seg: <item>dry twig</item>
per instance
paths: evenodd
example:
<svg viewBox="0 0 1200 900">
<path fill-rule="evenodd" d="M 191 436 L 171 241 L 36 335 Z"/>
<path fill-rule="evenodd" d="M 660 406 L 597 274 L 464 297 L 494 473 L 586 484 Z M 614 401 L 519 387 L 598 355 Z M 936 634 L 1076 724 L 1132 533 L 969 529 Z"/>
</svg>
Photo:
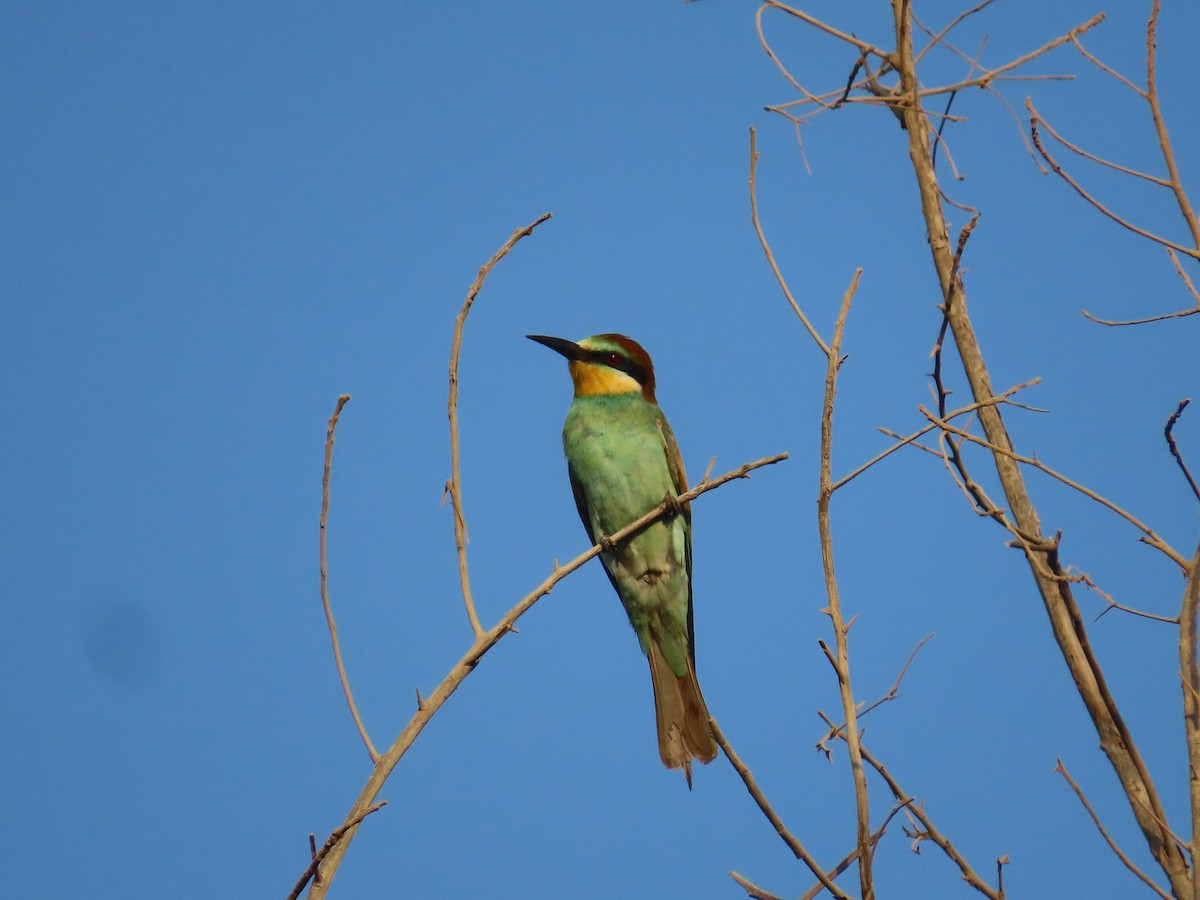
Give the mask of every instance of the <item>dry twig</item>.
<svg viewBox="0 0 1200 900">
<path fill-rule="evenodd" d="M 1066 769 L 1061 759 L 1057 757 L 1054 771 L 1062 775 L 1076 795 L 1092 820 L 1097 829 L 1111 850 L 1126 867 L 1152 890 L 1165 900 L 1171 900 L 1170 896 L 1161 889 L 1143 872 L 1138 868 L 1120 848 L 1106 830 L 1099 817 L 1087 799 L 1082 790 Z"/>
<path fill-rule="evenodd" d="M 378 761 L 379 755 L 370 738 L 360 716 L 349 684 L 340 649 L 336 626 L 329 597 L 327 581 L 327 520 L 329 505 L 329 492 L 335 431 L 343 407 L 351 399 L 350 395 L 340 395 L 327 427 L 322 488 L 322 504 L 320 518 L 320 544 L 319 548 L 320 590 L 323 607 L 330 636 L 335 663 L 341 685 L 357 730 L 367 749 L 373 765 Z"/>
<path fill-rule="evenodd" d="M 449 388 L 448 411 L 451 445 L 451 478 L 446 484 L 444 495 L 451 501 L 461 588 L 468 617 L 476 639 L 481 637 L 483 630 L 476 612 L 469 579 L 466 550 L 467 530 L 462 501 L 457 404 L 458 396 L 458 369 L 465 321 L 473 303 L 483 286 L 485 279 L 495 265 L 508 254 L 518 241 L 530 235 L 537 226 L 552 217 L 546 212 L 530 224 L 516 230 L 479 271 L 467 294 L 465 301 L 455 321 L 449 368 Z"/>
<path fill-rule="evenodd" d="M 427 724 L 491 648 L 510 632 L 515 631 L 514 625 L 540 598 L 550 593 L 562 579 L 602 552 L 602 545 L 598 543 L 565 565 L 555 565 L 553 572 L 537 587 L 518 602 L 490 629 L 484 632 L 458 661 L 430 695 L 425 698 L 391 747 L 381 756 L 347 817 L 347 824 L 373 804 L 388 777 Z M 603 539 L 618 545 L 669 511 L 735 479 L 749 478 L 751 471 L 788 459 L 786 452 L 747 463 L 715 479 L 698 484 L 679 496 L 665 501 L 634 521 Z M 345 827 L 344 837 L 326 854 L 321 883 L 314 883 L 309 894 L 310 900 L 322 899 L 357 830 L 356 823 Z"/>
<path fill-rule="evenodd" d="M 737 755 L 729 744 L 715 719 L 710 718 L 709 723 L 715 738 L 733 767 L 741 778 L 749 793 L 781 838 L 797 858 L 803 862 L 833 896 L 839 900 L 850 899 L 831 879 L 798 839 L 787 829 L 782 820 L 772 807 L 748 768 Z"/>
</svg>

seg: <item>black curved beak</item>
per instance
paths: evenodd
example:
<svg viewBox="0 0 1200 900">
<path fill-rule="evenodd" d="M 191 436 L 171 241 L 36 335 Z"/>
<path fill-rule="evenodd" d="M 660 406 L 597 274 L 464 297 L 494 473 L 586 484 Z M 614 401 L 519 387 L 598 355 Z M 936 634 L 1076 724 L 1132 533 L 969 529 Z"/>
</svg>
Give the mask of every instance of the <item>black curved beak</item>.
<svg viewBox="0 0 1200 900">
<path fill-rule="evenodd" d="M 525 335 L 528 339 L 537 342 L 554 350 L 569 360 L 575 360 L 583 358 L 587 352 L 577 344 L 565 339 L 541 335 Z"/>
</svg>

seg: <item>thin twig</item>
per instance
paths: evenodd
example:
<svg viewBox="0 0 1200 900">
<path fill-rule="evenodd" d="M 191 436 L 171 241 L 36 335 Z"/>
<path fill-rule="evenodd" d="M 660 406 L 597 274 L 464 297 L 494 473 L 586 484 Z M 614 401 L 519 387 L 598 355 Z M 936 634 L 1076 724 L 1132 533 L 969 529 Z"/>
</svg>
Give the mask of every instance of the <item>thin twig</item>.
<svg viewBox="0 0 1200 900">
<path fill-rule="evenodd" d="M 531 234 L 536 227 L 551 217 L 551 213 L 545 213 L 527 226 L 517 229 L 479 270 L 455 322 L 449 365 L 449 388 L 448 411 L 451 446 L 451 479 L 446 483 L 445 494 L 451 502 L 461 588 L 468 617 L 476 639 L 484 633 L 474 605 L 468 571 L 466 548 L 468 538 L 462 499 L 458 420 L 458 369 L 465 321 L 473 303 L 483 286 L 485 279 L 495 265 L 510 252 L 517 242 Z"/>
<path fill-rule="evenodd" d="M 1020 57 L 994 69 L 986 70 L 980 76 L 966 79 L 955 84 L 939 87 L 919 90 L 919 96 L 923 99 L 945 93 L 965 90 L 970 87 L 982 87 L 997 79 L 1005 73 L 1018 68 L 1060 46 L 1073 40 L 1103 22 L 1107 16 L 1101 13 L 1067 33 Z"/>
<path fill-rule="evenodd" d="M 327 521 L 329 505 L 332 459 L 335 431 L 342 409 L 350 399 L 350 395 L 340 395 L 328 424 L 325 448 L 319 538 L 320 592 L 338 675 L 353 720 L 373 764 L 378 761 L 379 755 L 368 734 L 354 700 L 341 654 L 336 625 L 328 592 L 327 559 Z"/>
<path fill-rule="evenodd" d="M 1070 580 L 1082 583 L 1088 588 L 1099 595 L 1106 601 L 1107 605 L 1103 611 L 1095 617 L 1096 622 L 1114 609 L 1136 616 L 1168 624 L 1178 625 L 1180 620 L 1176 617 L 1167 617 L 1150 613 L 1119 603 L 1108 593 L 1100 588 L 1090 577 L 1087 573 L 1076 570 L 1077 574 L 1069 575 Z M 1073 567 L 1067 566 L 1068 574 Z"/>
<path fill-rule="evenodd" d="M 1060 758 L 1056 758 L 1056 765 L 1054 771 L 1062 775 L 1074 792 L 1087 812 L 1099 832 L 1112 851 L 1125 866 L 1138 878 L 1165 900 L 1171 900 L 1170 896 L 1154 883 L 1145 873 L 1140 870 L 1120 848 L 1109 834 L 1080 787 L 1071 776 Z"/>
<path fill-rule="evenodd" d="M 747 892 L 747 896 L 753 900 L 782 900 L 784 899 L 758 886 L 734 870 L 728 873 L 732 879 Z"/>
<path fill-rule="evenodd" d="M 764 0 L 766 5 L 787 13 L 828 34 L 857 48 L 861 53 L 877 56 L 885 62 L 889 60 L 888 55 L 873 45 L 854 36 L 841 31 L 802 11 L 788 6 L 775 0 Z"/>
<path fill-rule="evenodd" d="M 1174 249 L 1167 247 L 1166 249 L 1175 270 L 1184 283 L 1185 287 L 1195 301 L 1196 305 L 1188 309 L 1138 319 L 1119 321 L 1101 319 L 1091 314 L 1086 310 L 1081 310 L 1082 314 L 1093 322 L 1108 326 L 1122 326 L 1137 325 L 1200 314 L 1200 293 L 1179 260 L 1178 255 Z"/>
<path fill-rule="evenodd" d="M 1031 138 L 1038 151 L 1054 173 L 1060 177 L 1082 197 L 1086 202 L 1111 220 L 1137 235 L 1193 258 L 1200 259 L 1200 249 L 1190 248 L 1143 228 L 1114 212 L 1088 191 L 1061 166 L 1045 147 L 1040 137 L 1039 125 L 1046 122 L 1032 105 L 1031 99 L 1027 97 L 1025 105 L 1030 114 Z"/>
<path fill-rule="evenodd" d="M 1185 409 L 1191 403 L 1191 398 L 1185 398 L 1178 404 L 1177 408 L 1167 421 L 1164 432 L 1171 454 L 1175 459 L 1196 498 L 1200 501 L 1200 488 L 1190 472 L 1179 450 L 1173 434 L 1174 427 Z"/>
<path fill-rule="evenodd" d="M 845 722 L 845 738 L 849 752 L 856 802 L 856 831 L 859 854 L 858 867 L 862 900 L 872 900 L 874 893 L 870 837 L 869 796 L 859 746 L 860 738 L 850 673 L 848 638 L 849 627 L 842 614 L 834 563 L 830 508 L 833 491 L 831 472 L 832 454 L 833 417 L 837 378 L 842 363 L 841 348 L 847 316 L 862 273 L 860 267 L 855 272 L 843 298 L 835 324 L 833 337 L 828 349 L 823 406 L 822 410 L 818 500 L 817 507 L 819 536 L 828 604 L 824 611 L 830 618 L 833 626 L 836 646 L 835 666 Z"/>
<path fill-rule="evenodd" d="M 829 348 L 811 324 L 795 299 L 775 260 L 773 253 L 763 230 L 759 219 L 756 190 L 756 173 L 758 154 L 756 147 L 756 131 L 752 126 L 749 131 L 750 141 L 749 187 L 752 222 L 769 265 L 787 300 L 809 334 L 825 354 L 829 354 Z"/>
<path fill-rule="evenodd" d="M 1088 160 L 1118 172 L 1144 180 L 1161 187 L 1172 187 L 1169 180 L 1122 165 L 1094 154 L 1069 141 L 1061 135 L 1043 118 L 1039 117 L 1040 124 L 1056 141 L 1071 151 Z"/>
<path fill-rule="evenodd" d="M 1123 518 L 1144 534 L 1142 541 L 1164 553 L 1186 572 L 1188 563 L 1176 550 L 1144 523 L 1108 499 L 1049 467 L 1035 457 L 1024 456 L 1004 447 L 1000 447 L 985 439 L 958 428 L 935 415 L 923 406 L 918 406 L 919 411 L 930 421 L 946 432 L 968 440 L 1016 462 L 1036 469 L 1081 493 Z"/>
<path fill-rule="evenodd" d="M 832 485 L 832 490 L 836 491 L 874 465 L 891 454 L 935 429 L 937 425 L 931 424 L 907 436 L 902 436 L 886 428 L 878 428 L 882 433 L 897 440 L 897 442 L 843 477 Z M 1014 394 L 1026 388 L 1041 383 L 1039 377 L 1013 387 L 1001 394 L 995 396 L 984 402 L 972 404 L 944 415 L 943 418 L 948 421 L 960 416 L 974 412 L 983 407 L 1012 402 L 1009 398 Z M 918 444 L 917 446 L 935 455 L 941 455 L 936 451 Z"/>
<path fill-rule="evenodd" d="M 918 806 L 910 801 L 910 795 L 903 791 L 893 776 L 864 746 L 862 750 L 864 760 L 875 769 L 887 784 L 897 801 L 904 801 L 908 810 L 920 821 L 926 838 L 933 841 L 959 869 L 964 880 L 978 891 L 993 900 L 1004 900 L 1003 892 L 993 888 L 985 882 L 958 851 L 950 840 L 936 828 L 922 806 Z"/>
<path fill-rule="evenodd" d="M 321 877 L 319 869 L 321 863 L 332 849 L 338 844 L 350 829 L 356 826 L 369 815 L 386 806 L 388 801 L 384 800 L 377 803 L 352 816 L 344 823 L 332 832 L 321 849 L 317 852 L 313 846 L 314 839 L 310 833 L 310 845 L 313 849 L 310 865 L 301 876 L 292 891 L 288 896 L 287 900 L 296 900 L 310 879 L 315 879 L 315 883 L 320 883 Z"/>
<path fill-rule="evenodd" d="M 889 690 L 882 696 L 870 704 L 862 708 L 857 714 L 860 719 L 885 703 L 895 699 L 898 695 L 901 682 L 919 651 L 926 643 L 935 636 L 932 632 L 919 641 L 910 653 Z M 843 723 L 832 727 L 817 743 L 817 749 L 823 750 L 828 758 L 829 750 L 825 745 L 830 740 L 841 736 L 846 724 Z"/>
<path fill-rule="evenodd" d="M 929 42 L 914 58 L 914 64 L 919 64 L 927 53 L 944 40 L 945 36 L 964 20 L 970 16 L 980 12 L 995 0 L 986 0 L 976 6 L 961 13 L 957 16 L 939 32 L 935 34 L 925 28 L 931 38 Z"/>
<path fill-rule="evenodd" d="M 1147 49 L 1147 85 L 1146 98 L 1150 108 L 1160 148 L 1168 173 L 1170 185 L 1181 214 L 1190 232 L 1195 249 L 1194 256 L 1200 260 L 1200 220 L 1191 206 L 1190 201 L 1181 179 L 1164 117 L 1161 109 L 1157 84 L 1157 25 L 1160 8 L 1160 0 L 1153 0 L 1152 8 L 1148 18 L 1146 43 Z"/>
<path fill-rule="evenodd" d="M 850 899 L 832 880 L 796 837 L 787 829 L 782 820 L 772 807 L 749 770 L 729 744 L 715 719 L 710 717 L 709 723 L 715 738 L 733 767 L 741 778 L 751 796 L 784 842 L 798 859 L 802 861 L 832 895 L 840 900 Z"/>
<path fill-rule="evenodd" d="M 555 565 L 551 574 L 507 612 L 491 629 L 483 633 L 454 665 L 432 693 L 423 699 L 405 727 L 389 749 L 381 756 L 347 817 L 347 824 L 374 803 L 388 777 L 427 724 L 473 670 L 488 651 L 508 633 L 515 631 L 514 625 L 541 597 L 548 595 L 561 580 L 602 552 L 602 545 L 598 543 L 565 565 Z M 736 479 L 749 478 L 752 471 L 788 459 L 788 453 L 781 453 L 748 463 L 717 478 L 697 485 L 675 498 L 670 498 L 603 540 L 618 545 L 667 513 L 707 492 Z M 323 898 L 357 830 L 357 821 L 347 826 L 343 837 L 325 857 L 321 881 L 310 889 L 309 900 Z"/>
</svg>

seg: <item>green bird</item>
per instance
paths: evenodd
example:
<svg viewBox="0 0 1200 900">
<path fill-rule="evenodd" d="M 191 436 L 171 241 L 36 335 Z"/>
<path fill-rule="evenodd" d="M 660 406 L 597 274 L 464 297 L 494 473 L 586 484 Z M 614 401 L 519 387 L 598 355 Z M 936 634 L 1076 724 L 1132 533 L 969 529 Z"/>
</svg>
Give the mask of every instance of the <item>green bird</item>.
<svg viewBox="0 0 1200 900">
<path fill-rule="evenodd" d="M 601 334 L 577 342 L 535 334 L 528 337 L 566 356 L 575 394 L 563 430 L 563 443 L 576 506 L 590 540 L 596 543 L 687 488 L 684 467 L 672 430 L 656 401 L 654 367 L 647 353 L 637 342 L 620 334 Z M 717 744 L 708 724 L 709 714 L 695 675 L 691 570 L 691 516 L 685 503 L 676 514 L 661 518 L 626 541 L 599 554 L 602 564 L 624 607 L 650 668 L 656 712 L 659 753 L 665 767 L 683 770 L 690 789 L 692 760 L 707 764 L 717 755 Z"/>
</svg>

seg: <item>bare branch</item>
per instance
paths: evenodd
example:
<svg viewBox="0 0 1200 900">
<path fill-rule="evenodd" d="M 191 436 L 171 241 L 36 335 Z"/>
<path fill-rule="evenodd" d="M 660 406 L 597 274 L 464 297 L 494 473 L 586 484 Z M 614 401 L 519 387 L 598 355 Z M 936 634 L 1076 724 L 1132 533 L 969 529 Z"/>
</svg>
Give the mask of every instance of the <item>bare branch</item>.
<svg viewBox="0 0 1200 900">
<path fill-rule="evenodd" d="M 1173 434 L 1174 427 L 1185 409 L 1191 402 L 1191 398 L 1185 398 L 1178 405 L 1174 413 L 1169 417 L 1163 432 L 1170 450 L 1196 498 L 1200 501 L 1200 488 L 1190 472 L 1179 450 Z"/>
<path fill-rule="evenodd" d="M 327 427 L 322 488 L 322 504 L 319 525 L 319 535 L 320 593 L 331 641 L 335 663 L 341 685 L 353 720 L 373 764 L 379 759 L 379 755 L 371 740 L 363 723 L 354 700 L 344 665 L 328 591 L 327 564 L 327 521 L 329 505 L 329 492 L 335 431 L 342 409 L 350 399 L 350 395 L 340 395 Z"/>
<path fill-rule="evenodd" d="M 1200 259 L 1200 222 L 1184 189 L 1160 104 L 1157 82 L 1157 50 L 1156 41 L 1157 23 L 1160 10 L 1160 0 L 1153 0 L 1152 9 L 1147 22 L 1147 87 L 1146 98 L 1150 108 L 1160 148 L 1168 172 L 1170 184 L 1181 213 L 1190 232 L 1195 250 L 1194 257 Z"/>
<path fill-rule="evenodd" d="M 932 632 L 919 641 L 910 653 L 892 685 L 885 694 L 870 704 L 862 708 L 857 714 L 860 719 L 885 703 L 895 699 L 898 695 L 901 682 L 919 651 L 926 643 L 935 636 Z M 843 736 L 845 723 L 832 727 L 817 743 L 817 749 L 822 750 L 828 758 L 829 751 L 826 745 L 829 740 Z"/>
<path fill-rule="evenodd" d="M 922 99 L 940 94 L 963 90 L 969 87 L 982 87 L 989 84 L 1003 74 L 1014 70 L 1066 43 L 1071 42 L 1105 20 L 1105 14 L 1101 13 L 1067 33 L 1020 57 L 994 69 L 986 70 L 980 76 L 968 79 L 952 85 L 919 90 L 919 95 Z"/>
<path fill-rule="evenodd" d="M 1059 564 L 1057 543 L 1042 536 L 1040 520 L 1025 483 L 1021 466 L 1009 456 L 1013 445 L 997 407 L 982 406 L 978 415 L 1009 507 L 1013 530 L 1018 534 L 1057 643 L 1100 739 L 1100 744 L 1117 775 L 1149 849 L 1181 896 L 1190 881 L 1189 867 L 1164 824 L 1163 804 L 1133 737 L 1118 708 L 1091 647 L 1076 600 Z M 942 297 L 965 376 L 976 402 L 994 396 L 989 372 L 966 303 L 965 291 L 954 271 L 953 256 L 936 173 L 931 163 L 929 120 L 921 104 L 924 97 L 913 60 L 911 10 L 908 0 L 891 0 L 896 34 L 895 64 L 900 86 L 909 150 L 921 200 L 927 235 Z M 1078 36 L 1082 29 L 1075 29 L 1057 44 Z M 1101 20 L 1097 16 L 1087 27 Z"/>
<path fill-rule="evenodd" d="M 807 331 L 824 353 L 828 356 L 829 348 L 811 324 L 792 294 L 776 262 L 759 220 L 756 190 L 756 173 L 758 154 L 756 147 L 756 129 L 750 127 L 750 153 L 749 186 L 752 222 L 768 262 L 787 300 Z"/>
<path fill-rule="evenodd" d="M 924 830 L 924 837 L 934 842 L 959 869 L 964 880 L 978 891 L 993 900 L 1004 900 L 1003 892 L 989 886 L 974 870 L 949 839 L 936 828 L 922 806 L 912 803 L 909 795 L 903 791 L 893 776 L 867 749 L 862 747 L 863 758 L 874 768 L 887 784 L 897 801 L 902 801 L 913 816 L 919 821 Z"/>
<path fill-rule="evenodd" d="M 1044 125 L 1045 121 L 1033 106 L 1031 99 L 1027 97 L 1025 105 L 1030 114 L 1031 137 L 1036 148 L 1053 172 L 1060 177 L 1078 193 L 1088 204 L 1119 225 L 1140 236 L 1166 247 L 1200 260 L 1200 250 L 1187 247 L 1140 227 L 1114 212 L 1084 188 L 1080 183 L 1067 173 L 1045 147 L 1040 138 L 1039 125 Z"/>
<path fill-rule="evenodd" d="M 496 625 L 482 634 L 452 668 L 433 692 L 419 703 L 418 708 L 388 751 L 381 756 L 347 817 L 347 824 L 374 803 L 388 777 L 427 724 L 491 648 L 507 634 L 515 631 L 514 625 L 540 598 L 548 594 L 565 577 L 602 552 L 602 545 L 598 543 L 564 566 L 555 565 L 551 575 L 507 612 Z M 713 480 L 697 485 L 675 498 L 669 498 L 636 520 L 603 539 L 612 544 L 619 544 L 671 510 L 735 479 L 749 478 L 752 471 L 787 459 L 789 454 L 781 453 L 748 463 Z M 326 855 L 321 882 L 311 885 L 309 900 L 323 898 L 357 830 L 357 822 L 345 826 L 344 836 Z"/>
<path fill-rule="evenodd" d="M 1076 574 L 1069 574 L 1070 580 L 1082 583 L 1088 588 L 1102 597 L 1108 605 L 1105 610 L 1096 616 L 1096 622 L 1114 609 L 1136 616 L 1168 624 L 1179 625 L 1179 619 L 1157 615 L 1133 608 L 1118 602 L 1108 593 L 1103 590 L 1092 580 L 1088 574 L 1076 569 Z M 1066 571 L 1070 573 L 1074 567 L 1068 566 Z"/>
<path fill-rule="evenodd" d="M 944 43 L 944 37 L 965 19 L 983 10 L 995 0 L 985 0 L 976 6 L 961 13 L 940 31 L 935 34 L 930 30 L 922 27 L 931 37 L 929 42 L 914 58 L 914 65 L 918 65 L 928 52 L 940 43 Z M 948 43 L 943 45 L 950 46 Z"/>
<path fill-rule="evenodd" d="M 462 501 L 458 419 L 458 368 L 465 322 L 472 305 L 483 286 L 485 279 L 495 265 L 510 252 L 517 242 L 531 234 L 536 227 L 551 217 L 551 213 L 545 213 L 527 226 L 517 229 L 480 269 L 468 292 L 464 303 L 455 321 L 449 367 L 449 388 L 448 411 L 451 446 L 451 479 L 447 482 L 444 495 L 450 499 L 454 520 L 454 531 L 461 587 L 465 606 L 476 640 L 483 636 L 483 629 L 478 618 L 471 591 L 466 554 L 467 530 Z"/>
<path fill-rule="evenodd" d="M 836 491 L 874 465 L 893 453 L 935 429 L 937 425 L 931 424 L 907 436 L 902 436 L 886 428 L 878 428 L 881 432 L 898 441 L 840 479 L 832 485 L 832 490 Z M 1014 386 L 1003 393 L 991 398 L 987 402 L 975 403 L 943 415 L 947 421 L 973 412 L 986 405 L 994 405 L 1005 403 L 1016 405 L 1010 398 L 1014 394 L 1026 388 L 1041 383 L 1040 377 Z M 916 445 L 935 455 L 941 455 L 936 451 Z"/>
<path fill-rule="evenodd" d="M 730 871 L 729 874 L 732 879 L 747 892 L 747 896 L 755 900 L 782 900 L 782 898 L 759 887 L 735 871 Z"/>
<path fill-rule="evenodd" d="M 862 273 L 861 268 L 856 270 L 845 294 L 835 323 L 833 338 L 828 350 L 821 428 L 819 490 L 817 507 L 821 552 L 828 605 L 824 611 L 831 618 L 836 646 L 836 660 L 831 657 L 837 676 L 845 723 L 845 739 L 848 747 L 855 790 L 857 820 L 858 868 L 862 900 L 872 900 L 874 893 L 868 790 L 860 752 L 860 737 L 851 681 L 848 641 L 849 626 L 843 616 L 835 571 L 830 513 L 833 485 L 831 474 L 834 401 L 838 373 L 843 360 L 841 349 L 846 319 Z"/>
<path fill-rule="evenodd" d="M 764 0 L 765 4 L 770 7 L 781 10 L 834 37 L 857 48 L 861 54 L 876 56 L 885 62 L 890 62 L 890 56 L 873 45 L 854 36 L 841 31 L 802 11 L 788 6 L 775 0 Z"/>
<path fill-rule="evenodd" d="M 891 821 L 899 811 L 906 808 L 908 801 L 896 803 L 885 820 L 872 836 L 872 848 L 876 845 L 883 835 Z M 831 878 L 835 878 L 847 870 L 852 863 L 858 858 L 859 852 L 857 848 L 846 855 L 829 873 Z M 819 883 L 812 887 L 801 896 L 798 900 L 813 900 L 824 890 L 824 886 Z"/>
<path fill-rule="evenodd" d="M 1192 859 L 1191 879 L 1194 898 L 1200 895 L 1200 866 L 1196 857 L 1200 852 L 1200 662 L 1197 657 L 1200 613 L 1200 545 L 1191 560 L 1191 569 L 1181 606 L 1179 647 L 1181 662 L 1181 681 L 1185 730 L 1189 761 L 1189 791 L 1192 826 L 1190 852 Z"/>
<path fill-rule="evenodd" d="M 367 816 L 377 811 L 388 803 L 385 799 L 352 816 L 344 823 L 332 832 L 321 849 L 317 851 L 313 849 L 310 865 L 301 876 L 286 900 L 297 900 L 307 883 L 315 877 L 318 883 L 320 880 L 319 867 L 328 854 L 342 839 L 350 828 L 356 827 Z M 310 849 L 314 844 L 313 835 L 310 834 Z"/>
<path fill-rule="evenodd" d="M 832 880 L 796 837 L 787 829 L 782 820 L 772 807 L 748 768 L 737 755 L 729 744 L 715 719 L 710 717 L 709 723 L 715 738 L 733 767 L 741 778 L 751 796 L 794 855 L 806 865 L 833 897 L 845 900 L 851 900 Z"/>
<path fill-rule="evenodd" d="M 941 419 L 922 406 L 918 409 L 932 422 L 938 425 L 943 430 L 991 450 L 995 454 L 1000 454 L 1016 462 L 1036 469 L 1081 493 L 1120 516 L 1144 534 L 1143 542 L 1161 551 L 1186 571 L 1188 563 L 1180 554 L 1146 524 L 1111 501 L 1045 465 L 1035 457 L 1024 456 L 1006 448 L 1000 447 L 985 439 L 958 428 Z"/>
<path fill-rule="evenodd" d="M 1062 775 L 1075 793 L 1111 850 L 1126 867 L 1152 890 L 1165 900 L 1173 899 L 1160 888 L 1143 872 L 1136 866 L 1114 841 L 1107 831 L 1082 790 L 1069 773 L 1062 762 L 1061 758 L 1057 758 L 1054 771 Z"/>
</svg>

